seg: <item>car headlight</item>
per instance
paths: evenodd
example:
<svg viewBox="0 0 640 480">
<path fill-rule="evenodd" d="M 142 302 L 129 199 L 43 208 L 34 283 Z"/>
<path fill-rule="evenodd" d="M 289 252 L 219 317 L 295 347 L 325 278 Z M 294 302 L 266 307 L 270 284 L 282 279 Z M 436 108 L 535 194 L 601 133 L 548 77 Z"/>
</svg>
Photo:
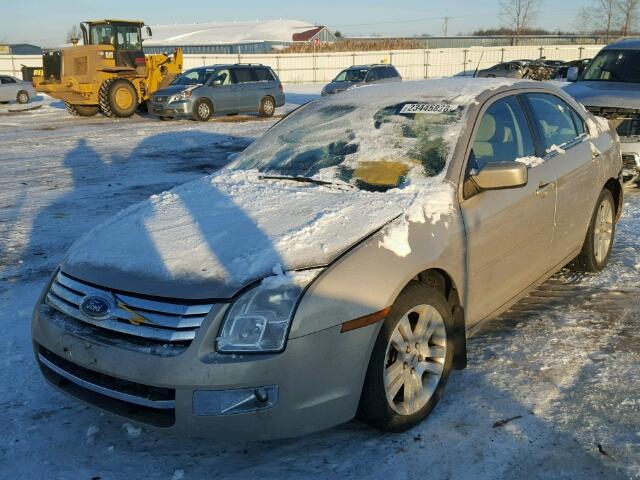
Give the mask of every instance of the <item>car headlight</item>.
<svg viewBox="0 0 640 480">
<path fill-rule="evenodd" d="M 186 100 L 192 97 L 192 91 L 190 88 L 189 90 L 185 90 L 177 94 L 172 97 L 171 101 L 177 101 Z"/>
<path fill-rule="evenodd" d="M 283 350 L 289 330 L 290 324 L 302 294 L 309 283 L 320 273 L 321 269 L 306 270 L 306 271 L 282 273 L 264 279 L 261 283 L 247 291 L 235 300 L 226 313 L 216 346 L 218 352 L 225 353 L 260 352 L 277 352 Z"/>
</svg>

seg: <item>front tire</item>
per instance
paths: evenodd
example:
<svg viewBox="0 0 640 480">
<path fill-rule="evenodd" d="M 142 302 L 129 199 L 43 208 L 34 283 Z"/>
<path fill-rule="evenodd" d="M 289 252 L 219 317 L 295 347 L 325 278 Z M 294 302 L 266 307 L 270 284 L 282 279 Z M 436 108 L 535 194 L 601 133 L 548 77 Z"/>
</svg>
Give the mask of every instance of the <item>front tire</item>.
<svg viewBox="0 0 640 480">
<path fill-rule="evenodd" d="M 209 120 L 213 114 L 213 107 L 210 101 L 204 98 L 200 98 L 194 103 L 193 110 L 193 116 L 195 120 L 204 122 Z"/>
<path fill-rule="evenodd" d="M 101 86 L 99 93 L 99 98 L 100 108 L 105 115 L 109 117 L 119 117 L 124 118 L 131 117 L 135 112 L 138 106 L 138 97 L 136 89 L 129 80 L 122 78 L 113 78 L 105 81 Z"/>
<path fill-rule="evenodd" d="M 18 92 L 16 97 L 17 103 L 21 104 L 25 104 L 30 102 L 30 97 L 27 91 L 22 90 Z"/>
<path fill-rule="evenodd" d="M 66 109 L 71 115 L 76 116 L 88 117 L 95 116 L 99 110 L 99 106 L 95 105 L 73 105 L 65 102 Z"/>
<path fill-rule="evenodd" d="M 615 222 L 616 212 L 615 203 L 612 194 L 608 189 L 604 189 L 601 193 L 596 204 L 581 252 L 571 264 L 573 269 L 585 272 L 598 272 L 602 270 L 608 262 L 613 246 L 615 235 Z"/>
<path fill-rule="evenodd" d="M 443 294 L 419 282 L 414 282 L 407 287 L 396 300 L 377 337 L 368 368 L 358 411 L 358 417 L 365 422 L 383 430 L 400 432 L 409 429 L 424 420 L 434 408 L 441 396 L 453 364 L 453 321 L 450 309 Z"/>
<path fill-rule="evenodd" d="M 270 117 L 274 115 L 276 107 L 275 101 L 272 97 L 268 96 L 262 99 L 259 110 L 259 115 L 263 117 Z"/>
</svg>

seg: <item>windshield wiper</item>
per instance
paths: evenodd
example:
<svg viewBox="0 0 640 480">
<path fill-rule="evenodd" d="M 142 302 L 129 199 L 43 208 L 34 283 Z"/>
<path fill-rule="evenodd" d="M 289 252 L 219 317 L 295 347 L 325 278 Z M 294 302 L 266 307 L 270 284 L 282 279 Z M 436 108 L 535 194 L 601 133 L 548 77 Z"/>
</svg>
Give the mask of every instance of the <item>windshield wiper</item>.
<svg viewBox="0 0 640 480">
<path fill-rule="evenodd" d="M 261 180 L 286 180 L 304 183 L 310 183 L 318 185 L 329 186 L 344 186 L 348 187 L 352 189 L 358 188 L 346 182 L 334 182 L 316 179 L 308 177 L 300 176 L 260 175 L 258 178 Z"/>
</svg>

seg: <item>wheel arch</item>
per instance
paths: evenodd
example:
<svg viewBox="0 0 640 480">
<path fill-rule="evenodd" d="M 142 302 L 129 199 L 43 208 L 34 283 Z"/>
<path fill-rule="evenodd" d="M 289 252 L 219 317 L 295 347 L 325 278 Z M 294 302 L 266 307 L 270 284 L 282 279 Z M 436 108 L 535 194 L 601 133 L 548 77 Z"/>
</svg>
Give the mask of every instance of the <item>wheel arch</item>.
<svg viewBox="0 0 640 480">
<path fill-rule="evenodd" d="M 447 300 L 452 315 L 454 326 L 454 356 L 453 365 L 456 370 L 464 369 L 467 365 L 466 326 L 465 321 L 464 308 L 461 301 L 459 290 L 453 277 L 446 271 L 440 268 L 429 268 L 420 272 L 413 281 L 417 280 L 424 284 L 441 292 Z"/>
<path fill-rule="evenodd" d="M 616 221 L 620 218 L 623 209 L 624 195 L 622 187 L 618 179 L 611 178 L 605 183 L 604 188 L 610 191 L 614 199 L 616 210 Z"/>
</svg>

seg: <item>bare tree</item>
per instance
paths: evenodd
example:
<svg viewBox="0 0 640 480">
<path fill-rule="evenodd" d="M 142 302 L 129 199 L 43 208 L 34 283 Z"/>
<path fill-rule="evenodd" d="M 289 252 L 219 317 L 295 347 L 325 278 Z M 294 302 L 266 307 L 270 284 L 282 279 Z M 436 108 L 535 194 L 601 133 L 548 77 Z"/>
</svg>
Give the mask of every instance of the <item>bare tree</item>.
<svg viewBox="0 0 640 480">
<path fill-rule="evenodd" d="M 616 16 L 617 0 L 595 0 L 594 7 L 594 17 L 597 24 L 596 30 L 601 31 L 605 32 L 607 44 L 609 40 L 613 29 Z"/>
<path fill-rule="evenodd" d="M 592 10 L 584 6 L 577 10 L 575 21 L 576 29 L 576 33 L 584 35 L 588 35 L 593 29 L 593 14 Z"/>
<path fill-rule="evenodd" d="M 621 36 L 627 36 L 632 32 L 636 25 L 639 15 L 640 0 L 618 0 L 618 10 L 620 26 Z"/>
<path fill-rule="evenodd" d="M 532 25 L 536 18 L 539 12 L 539 8 L 540 0 L 501 0 L 500 5 L 500 16 L 505 23 L 516 33 L 516 42 L 518 42 L 521 32 Z"/>
<path fill-rule="evenodd" d="M 67 33 L 67 36 L 66 41 L 69 43 L 73 43 L 74 45 L 78 43 L 80 38 L 80 31 L 77 25 L 74 24 L 69 30 Z"/>
</svg>

